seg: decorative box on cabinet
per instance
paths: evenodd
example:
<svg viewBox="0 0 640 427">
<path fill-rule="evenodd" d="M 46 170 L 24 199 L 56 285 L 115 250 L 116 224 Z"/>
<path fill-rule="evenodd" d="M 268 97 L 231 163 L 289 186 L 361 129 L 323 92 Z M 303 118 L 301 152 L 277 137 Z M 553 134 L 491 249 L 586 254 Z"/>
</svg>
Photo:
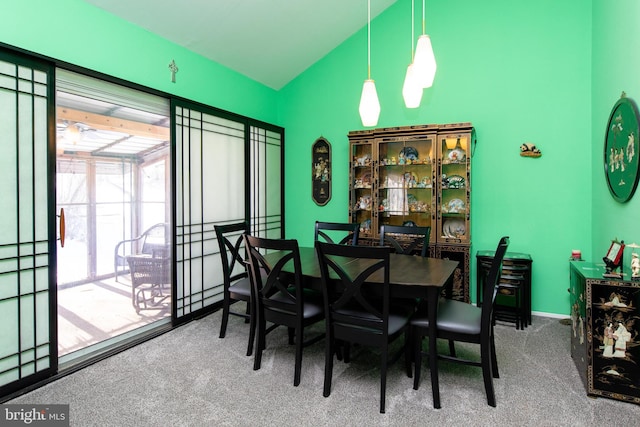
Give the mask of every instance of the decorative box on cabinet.
<svg viewBox="0 0 640 427">
<path fill-rule="evenodd" d="M 640 282 L 636 281 L 616 279 L 606 279 L 602 277 L 605 271 L 604 266 L 582 261 L 570 261 L 570 292 L 572 328 L 571 335 L 571 354 L 589 395 L 605 397 L 640 404 L 640 321 Z M 628 270 L 626 277 L 630 277 Z"/>
<path fill-rule="evenodd" d="M 470 205 L 471 149 L 474 139 L 474 130 L 470 123 L 421 125 L 349 132 L 351 158 L 350 163 L 349 207 L 350 221 L 361 223 L 361 244 L 378 245 L 380 229 L 381 224 L 431 226 L 429 255 L 441 258 L 446 258 L 461 261 L 454 280 L 454 298 L 469 302 L 469 256 L 471 243 L 470 228 Z"/>
</svg>

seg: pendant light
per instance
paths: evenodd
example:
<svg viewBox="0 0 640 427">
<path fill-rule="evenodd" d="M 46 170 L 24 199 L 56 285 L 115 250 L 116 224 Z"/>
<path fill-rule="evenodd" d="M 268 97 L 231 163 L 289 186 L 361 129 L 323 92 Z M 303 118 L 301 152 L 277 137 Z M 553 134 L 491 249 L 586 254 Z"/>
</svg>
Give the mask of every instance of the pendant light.
<svg viewBox="0 0 640 427">
<path fill-rule="evenodd" d="M 413 53 L 414 27 L 414 0 L 412 0 L 411 5 L 412 10 L 411 13 L 411 56 L 412 62 L 408 65 L 403 86 L 402 92 L 406 108 L 416 108 L 420 105 L 423 93 L 423 89 L 418 80 L 415 72 Z"/>
<path fill-rule="evenodd" d="M 428 88 L 432 86 L 436 71 L 437 66 L 430 38 L 429 36 L 425 34 L 425 0 L 422 0 L 422 7 L 423 16 L 422 23 L 422 34 L 418 40 L 413 65 L 414 63 L 414 73 L 416 73 L 420 86 L 424 88 Z"/>
<path fill-rule="evenodd" d="M 363 126 L 368 127 L 376 126 L 377 125 L 380 113 L 380 106 L 374 80 L 371 79 L 370 52 L 370 23 L 371 19 L 370 14 L 370 0 L 368 0 L 368 29 L 367 37 L 368 43 L 367 47 L 368 55 L 368 77 L 364 82 L 359 107 L 359 111 Z"/>
</svg>

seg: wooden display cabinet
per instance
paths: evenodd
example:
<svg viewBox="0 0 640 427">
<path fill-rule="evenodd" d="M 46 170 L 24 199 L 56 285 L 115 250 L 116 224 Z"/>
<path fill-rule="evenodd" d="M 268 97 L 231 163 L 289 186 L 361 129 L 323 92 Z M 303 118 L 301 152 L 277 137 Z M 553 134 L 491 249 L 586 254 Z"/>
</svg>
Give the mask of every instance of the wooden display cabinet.
<svg viewBox="0 0 640 427">
<path fill-rule="evenodd" d="M 429 255 L 441 258 L 447 258 L 461 261 L 455 278 L 454 298 L 469 302 L 469 264 L 471 240 L 471 211 L 470 207 L 471 151 L 474 141 L 474 130 L 470 123 L 438 124 L 385 128 L 349 132 L 350 154 L 349 220 L 361 224 L 360 234 L 362 243 L 376 245 L 379 241 L 379 231 L 381 224 L 431 226 Z"/>
</svg>

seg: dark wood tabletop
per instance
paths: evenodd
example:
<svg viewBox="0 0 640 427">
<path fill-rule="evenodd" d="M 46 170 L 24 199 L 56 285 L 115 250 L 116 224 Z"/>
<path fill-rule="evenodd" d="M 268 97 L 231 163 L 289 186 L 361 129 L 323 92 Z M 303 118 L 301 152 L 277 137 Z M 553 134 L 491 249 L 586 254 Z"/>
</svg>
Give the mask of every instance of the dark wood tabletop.
<svg viewBox="0 0 640 427">
<path fill-rule="evenodd" d="M 394 295 L 400 294 L 404 296 L 427 297 L 428 288 L 436 288 L 436 292 L 448 283 L 458 265 L 457 261 L 396 254 L 390 254 L 390 283 Z M 317 256 L 314 248 L 306 247 L 300 247 L 300 253 L 302 273 L 305 278 L 319 280 L 321 276 Z M 360 270 L 366 261 L 355 258 L 345 259 L 345 263 L 341 265 L 348 271 L 349 264 L 353 265 L 354 269 Z M 381 271 L 369 278 L 372 283 L 383 281 Z M 267 260 L 273 259 L 274 261 L 279 257 L 279 253 L 272 253 L 266 256 Z"/>
</svg>

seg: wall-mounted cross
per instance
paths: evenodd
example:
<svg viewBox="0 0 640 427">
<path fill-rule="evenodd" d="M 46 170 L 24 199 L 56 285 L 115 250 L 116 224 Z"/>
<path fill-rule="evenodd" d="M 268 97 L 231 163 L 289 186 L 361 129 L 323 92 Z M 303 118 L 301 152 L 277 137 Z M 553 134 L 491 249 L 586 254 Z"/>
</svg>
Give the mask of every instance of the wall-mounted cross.
<svg viewBox="0 0 640 427">
<path fill-rule="evenodd" d="M 176 74 L 179 70 L 174 60 L 172 60 L 168 67 L 171 71 L 171 80 L 174 84 L 176 81 Z"/>
</svg>

